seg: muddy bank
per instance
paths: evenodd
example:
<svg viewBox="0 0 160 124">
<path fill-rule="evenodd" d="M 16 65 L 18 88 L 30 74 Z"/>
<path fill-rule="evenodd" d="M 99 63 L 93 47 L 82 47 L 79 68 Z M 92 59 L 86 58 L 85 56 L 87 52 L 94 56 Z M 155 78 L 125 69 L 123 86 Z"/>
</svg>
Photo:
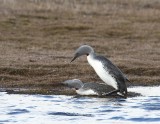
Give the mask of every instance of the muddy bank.
<svg viewBox="0 0 160 124">
<path fill-rule="evenodd" d="M 95 95 L 87 95 L 89 96 L 85 95 L 84 96 L 82 95 L 77 95 L 76 91 L 73 89 L 71 89 L 67 87 L 56 87 L 58 88 L 46 89 L 30 89 L 26 88 L 28 89 L 16 88 L 2 88 L 1 87 L 0 92 L 6 92 L 8 94 L 21 94 L 34 95 L 38 95 L 36 94 L 41 95 L 41 94 L 44 95 L 71 95 L 75 98 L 82 97 L 91 97 L 106 98 L 122 98 L 122 96 L 116 95 L 116 94 L 108 96 L 102 95 L 99 96 Z M 128 96 L 128 98 L 131 97 L 141 96 L 143 94 L 132 92 L 128 92 L 127 98 Z M 112 90 L 108 90 L 109 93 Z"/>
<path fill-rule="evenodd" d="M 32 93 L 41 92 L 45 93 L 54 90 L 53 94 L 59 93 L 60 94 L 64 94 L 69 91 L 59 84 L 65 80 L 77 78 L 85 82 L 102 82 L 91 67 L 87 64 L 86 57 L 82 57 L 70 65 L 70 61 L 76 48 L 83 44 L 89 44 L 94 48 L 96 52 L 107 57 L 116 64 L 134 85 L 160 85 L 160 13 L 160 3 L 158 0 L 148 1 L 150 0 L 139 1 L 135 0 L 129 1 L 118 0 L 110 1 L 86 0 L 88 1 L 67 1 L 59 0 L 59 2 L 47 0 L 48 1 L 38 1 L 12 0 L 14 1 L 7 0 L 3 1 L 0 1 L 0 6 L 1 10 L 0 15 L 0 88 L 22 88 L 27 89 Z"/>
</svg>

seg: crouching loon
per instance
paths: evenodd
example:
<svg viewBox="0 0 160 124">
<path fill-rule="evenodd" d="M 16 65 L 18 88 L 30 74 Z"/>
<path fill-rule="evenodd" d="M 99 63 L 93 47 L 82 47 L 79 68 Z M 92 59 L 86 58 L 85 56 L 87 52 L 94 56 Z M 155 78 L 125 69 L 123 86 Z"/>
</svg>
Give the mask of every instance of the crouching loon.
<svg viewBox="0 0 160 124">
<path fill-rule="evenodd" d="M 82 45 L 77 49 L 71 62 L 73 61 L 77 58 L 83 55 L 87 55 L 87 58 L 88 62 L 93 68 L 99 77 L 107 84 L 113 87 L 114 89 L 114 90 L 105 94 L 106 95 L 111 95 L 115 93 L 121 95 L 126 98 L 127 96 L 127 89 L 126 82 L 130 82 L 129 81 L 124 75 L 118 67 L 116 66 L 109 60 L 103 56 L 97 55 L 94 51 L 92 47 L 87 45 Z"/>
<path fill-rule="evenodd" d="M 73 79 L 71 80 L 67 80 L 61 83 L 71 88 L 74 88 L 75 89 L 77 94 L 80 95 L 95 96 L 103 96 L 103 94 L 104 94 L 108 91 L 114 90 L 113 89 L 113 88 L 103 83 L 89 83 L 91 82 L 87 83 L 83 83 L 81 80 L 77 79 Z"/>
</svg>

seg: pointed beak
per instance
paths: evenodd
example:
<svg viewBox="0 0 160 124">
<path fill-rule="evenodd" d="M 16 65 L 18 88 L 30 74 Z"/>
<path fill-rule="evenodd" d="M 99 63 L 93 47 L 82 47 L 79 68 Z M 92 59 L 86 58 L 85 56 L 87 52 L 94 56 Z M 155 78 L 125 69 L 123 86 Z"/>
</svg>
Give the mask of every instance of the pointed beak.
<svg viewBox="0 0 160 124">
<path fill-rule="evenodd" d="M 72 59 L 70 63 L 74 61 L 74 60 L 80 56 L 80 54 L 79 53 L 75 53 L 73 58 Z"/>
<path fill-rule="evenodd" d="M 75 55 L 70 62 L 70 63 L 74 61 L 77 57 Z"/>
</svg>

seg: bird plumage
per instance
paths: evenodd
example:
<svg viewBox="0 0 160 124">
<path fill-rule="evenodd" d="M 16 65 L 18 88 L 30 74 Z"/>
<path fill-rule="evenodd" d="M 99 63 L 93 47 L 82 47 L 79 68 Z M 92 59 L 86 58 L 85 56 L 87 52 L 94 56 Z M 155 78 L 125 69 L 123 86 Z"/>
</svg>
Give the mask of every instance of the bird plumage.
<svg viewBox="0 0 160 124">
<path fill-rule="evenodd" d="M 83 55 L 87 55 L 87 59 L 89 64 L 93 67 L 98 76 L 107 84 L 115 88 L 116 90 L 112 93 L 119 92 L 124 96 L 126 97 L 127 95 L 127 90 L 126 83 L 128 80 L 117 66 L 113 64 L 110 60 L 104 57 L 105 56 L 96 55 L 92 47 L 87 45 L 82 45 L 77 49 L 73 58 L 71 61 L 71 62 L 75 60 L 77 58 Z"/>
<path fill-rule="evenodd" d="M 116 80 L 117 84 L 117 89 L 120 89 L 120 92 L 127 92 L 127 90 L 126 83 L 128 79 L 127 79 L 118 67 L 113 64 L 110 60 L 102 56 L 97 56 L 94 58 L 100 60 L 103 64 L 103 68 Z"/>
<path fill-rule="evenodd" d="M 77 79 L 73 79 L 71 80 L 67 80 L 61 83 L 71 88 L 74 88 L 76 90 L 77 94 L 82 95 L 96 95 L 101 96 L 106 93 L 112 90 L 113 90 L 113 88 L 105 84 L 99 83 L 90 83 L 92 82 L 87 83 L 83 83 L 81 80 Z"/>
</svg>

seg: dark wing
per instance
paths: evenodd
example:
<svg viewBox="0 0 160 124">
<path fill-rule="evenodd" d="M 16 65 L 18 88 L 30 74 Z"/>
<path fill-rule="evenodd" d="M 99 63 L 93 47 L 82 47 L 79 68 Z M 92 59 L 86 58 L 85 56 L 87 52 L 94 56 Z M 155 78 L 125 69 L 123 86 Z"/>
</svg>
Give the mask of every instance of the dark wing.
<svg viewBox="0 0 160 124">
<path fill-rule="evenodd" d="M 106 58 L 102 56 L 96 56 L 96 58 L 100 60 L 104 65 L 104 69 L 110 73 L 108 74 L 111 74 L 115 79 L 118 84 L 118 88 L 124 90 L 122 91 L 127 91 L 126 85 L 126 81 L 128 80 L 117 66 L 114 65 L 111 61 Z"/>
<path fill-rule="evenodd" d="M 85 83 L 83 87 L 83 89 L 91 89 L 98 93 L 100 95 L 102 95 L 103 94 L 111 91 L 115 89 L 110 86 L 105 84 L 99 83 Z"/>
</svg>

